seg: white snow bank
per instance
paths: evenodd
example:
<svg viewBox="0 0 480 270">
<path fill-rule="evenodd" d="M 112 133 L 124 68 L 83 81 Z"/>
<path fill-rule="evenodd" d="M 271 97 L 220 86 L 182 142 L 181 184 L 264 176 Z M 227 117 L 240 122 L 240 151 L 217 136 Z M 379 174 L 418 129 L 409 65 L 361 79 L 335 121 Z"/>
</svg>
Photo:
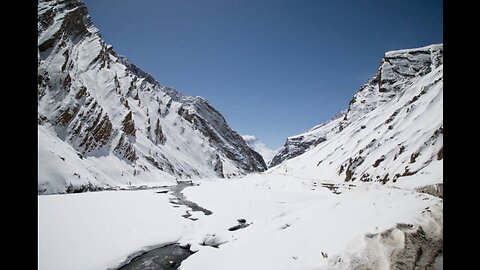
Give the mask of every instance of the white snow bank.
<svg viewBox="0 0 480 270">
<path fill-rule="evenodd" d="M 207 233 L 228 242 L 215 249 L 208 247 L 197 247 L 201 250 L 183 262 L 181 270 L 196 269 L 310 269 L 326 266 L 330 258 L 343 252 L 362 252 L 366 246 L 364 236 L 369 233 L 378 233 L 394 226 L 398 223 L 418 224 L 418 217 L 425 208 L 440 203 L 440 199 L 411 191 L 374 184 L 365 184 L 336 196 L 325 188 L 319 187 L 314 190 L 306 190 L 301 181 L 283 176 L 267 175 L 255 175 L 231 182 L 220 181 L 205 183 L 198 187 L 191 187 L 184 191 L 188 198 L 211 210 L 215 213 L 201 220 L 203 231 L 197 231 L 199 235 Z M 243 218 L 252 223 L 249 227 L 233 232 L 227 231 L 228 226 L 235 225 L 237 218 Z M 194 242 L 195 237 L 181 239 Z M 280 183 L 275 182 L 277 177 Z"/>
<path fill-rule="evenodd" d="M 151 190 L 144 191 L 117 191 L 85 193 L 75 194 L 38 196 L 38 270 L 68 269 L 73 270 L 104 269 L 114 267 L 126 259 L 129 255 L 147 247 L 169 242 L 175 242 L 192 221 L 180 217 L 184 213 L 185 208 L 173 208 L 168 200 L 168 196 L 164 194 L 158 194 Z"/>
</svg>

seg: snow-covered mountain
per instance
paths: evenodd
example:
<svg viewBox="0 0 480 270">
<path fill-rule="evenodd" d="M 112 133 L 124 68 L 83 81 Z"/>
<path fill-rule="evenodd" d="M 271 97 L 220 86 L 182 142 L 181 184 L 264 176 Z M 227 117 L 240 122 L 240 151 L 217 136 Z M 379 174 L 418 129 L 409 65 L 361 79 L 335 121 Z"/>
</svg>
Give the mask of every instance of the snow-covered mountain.
<svg viewBox="0 0 480 270">
<path fill-rule="evenodd" d="M 278 151 L 272 149 L 267 146 L 261 141 L 259 139 L 252 135 L 242 135 L 243 140 L 244 139 L 248 146 L 252 147 L 251 148 L 262 156 L 266 164 L 268 165 L 270 161 L 271 161 Z"/>
<path fill-rule="evenodd" d="M 316 126 L 312 128 L 306 132 L 295 136 L 288 137 L 283 147 L 278 150 L 268 165 L 269 167 L 273 167 L 279 164 L 288 159 L 290 159 L 300 155 L 304 153 L 308 150 L 314 147 L 320 143 L 325 141 L 327 134 L 336 128 L 339 123 L 344 112 L 342 112 L 329 121 L 325 123 Z"/>
<path fill-rule="evenodd" d="M 376 76 L 363 85 L 350 102 L 347 110 L 338 117 L 324 124 L 315 127 L 305 133 L 290 137 L 284 146 L 273 159 L 270 165 L 274 167 L 270 171 L 301 177 L 337 182 L 361 181 L 398 182 L 410 185 L 418 186 L 443 182 L 443 44 L 418 48 L 387 52 L 382 60 Z M 415 179 L 415 183 L 410 183 L 410 179 Z"/>
<path fill-rule="evenodd" d="M 38 193 L 61 193 L 67 191 L 87 190 L 110 186 L 147 184 L 162 181 L 173 181 L 177 178 L 227 177 L 266 170 L 266 166 L 261 156 L 250 148 L 238 133 L 231 129 L 221 114 L 217 111 L 203 98 L 183 95 L 172 88 L 162 85 L 149 75 L 115 52 L 112 46 L 106 44 L 88 14 L 86 6 L 79 0 L 38 1 Z"/>
</svg>

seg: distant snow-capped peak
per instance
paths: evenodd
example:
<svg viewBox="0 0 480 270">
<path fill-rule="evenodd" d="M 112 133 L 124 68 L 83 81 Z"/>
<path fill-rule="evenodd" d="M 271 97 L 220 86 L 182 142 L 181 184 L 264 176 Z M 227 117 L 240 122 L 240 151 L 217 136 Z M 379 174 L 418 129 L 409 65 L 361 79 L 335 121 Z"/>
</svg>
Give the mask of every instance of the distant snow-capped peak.
<svg viewBox="0 0 480 270">
<path fill-rule="evenodd" d="M 266 164 L 268 165 L 278 151 L 278 149 L 276 150 L 272 149 L 267 146 L 261 141 L 259 139 L 252 135 L 241 135 L 247 144 L 249 146 L 255 151 L 260 154 L 263 158 Z"/>
</svg>

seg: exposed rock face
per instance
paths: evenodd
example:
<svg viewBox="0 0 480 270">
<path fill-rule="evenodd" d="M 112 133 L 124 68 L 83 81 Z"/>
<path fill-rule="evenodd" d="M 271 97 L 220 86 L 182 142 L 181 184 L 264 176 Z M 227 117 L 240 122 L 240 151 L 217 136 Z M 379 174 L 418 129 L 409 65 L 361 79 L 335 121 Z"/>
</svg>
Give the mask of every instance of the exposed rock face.
<svg viewBox="0 0 480 270">
<path fill-rule="evenodd" d="M 270 164 L 271 167 L 275 166 L 279 164 L 284 160 L 293 158 L 302 154 L 311 148 L 326 140 L 324 137 L 314 138 L 316 137 L 308 137 L 302 135 L 293 137 L 288 138 L 284 146 L 279 152 L 279 153 L 275 155 Z"/>
<path fill-rule="evenodd" d="M 155 143 L 158 144 L 165 144 L 166 140 L 166 136 L 165 135 L 162 131 L 162 129 L 160 125 L 160 119 L 157 119 L 157 121 L 154 132 L 155 136 Z"/>
<path fill-rule="evenodd" d="M 64 192 L 67 186 L 74 190 L 76 186 L 111 186 L 134 182 L 155 181 L 150 179 L 167 179 L 201 177 L 226 177 L 265 170 L 266 166 L 261 156 L 249 148 L 241 137 L 229 127 L 223 116 L 201 97 L 185 96 L 171 88 L 162 85 L 151 76 L 117 54 L 110 45 L 105 44 L 90 18 L 85 5 L 79 0 L 55 0 L 38 2 L 38 110 L 39 138 L 51 141 L 59 149 L 48 149 L 43 145 L 39 145 L 39 159 L 61 152 L 72 156 L 67 167 L 63 164 L 50 164 L 48 172 L 39 167 L 39 183 L 42 193 Z"/>
<path fill-rule="evenodd" d="M 418 174 L 427 179 L 437 179 L 433 183 L 443 182 L 442 170 L 443 166 L 443 45 L 439 44 L 421 48 L 387 52 L 383 58 L 377 74 L 354 95 L 347 109 L 329 122 L 315 127 L 305 133 L 288 138 L 284 146 L 274 158 L 270 165 L 274 171 L 314 179 L 351 182 L 356 181 L 389 183 Z M 432 182 L 425 180 L 425 184 Z"/>
<path fill-rule="evenodd" d="M 134 148 L 131 143 L 125 135 L 126 134 L 122 134 L 118 142 L 113 151 L 114 154 L 121 159 L 124 160 L 131 162 L 132 162 L 138 159 L 137 158 Z"/>
<path fill-rule="evenodd" d="M 132 115 L 132 114 L 131 110 L 125 117 L 123 121 L 122 122 L 122 130 L 128 135 L 135 136 L 135 132 L 136 132 L 135 126 Z"/>
<path fill-rule="evenodd" d="M 423 193 L 424 193 L 437 197 L 443 198 L 443 183 L 439 184 L 436 184 L 424 186 L 416 188 L 417 191 Z"/>
<path fill-rule="evenodd" d="M 219 177 L 224 177 L 223 170 L 223 164 L 221 160 L 219 155 L 215 155 L 214 164 L 213 166 L 214 170 Z"/>
</svg>

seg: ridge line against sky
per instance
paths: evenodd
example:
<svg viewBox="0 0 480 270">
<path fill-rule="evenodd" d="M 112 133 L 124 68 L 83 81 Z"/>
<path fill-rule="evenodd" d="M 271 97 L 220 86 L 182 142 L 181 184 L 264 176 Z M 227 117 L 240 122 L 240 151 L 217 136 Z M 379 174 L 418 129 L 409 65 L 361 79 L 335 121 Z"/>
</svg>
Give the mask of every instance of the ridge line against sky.
<svg viewBox="0 0 480 270">
<path fill-rule="evenodd" d="M 385 51 L 422 47 L 431 44 L 443 43 L 443 0 L 431 0 L 378 1 L 370 0 L 344 1 L 282 0 L 141 0 L 84 0 L 95 25 L 99 29 L 103 39 L 119 53 L 164 85 L 170 86 L 185 94 L 205 97 L 223 115 L 231 127 L 241 134 L 252 134 L 273 149 L 279 148 L 287 138 L 305 131 L 316 125 L 326 121 L 347 107 L 355 92 L 375 74 Z"/>
</svg>

